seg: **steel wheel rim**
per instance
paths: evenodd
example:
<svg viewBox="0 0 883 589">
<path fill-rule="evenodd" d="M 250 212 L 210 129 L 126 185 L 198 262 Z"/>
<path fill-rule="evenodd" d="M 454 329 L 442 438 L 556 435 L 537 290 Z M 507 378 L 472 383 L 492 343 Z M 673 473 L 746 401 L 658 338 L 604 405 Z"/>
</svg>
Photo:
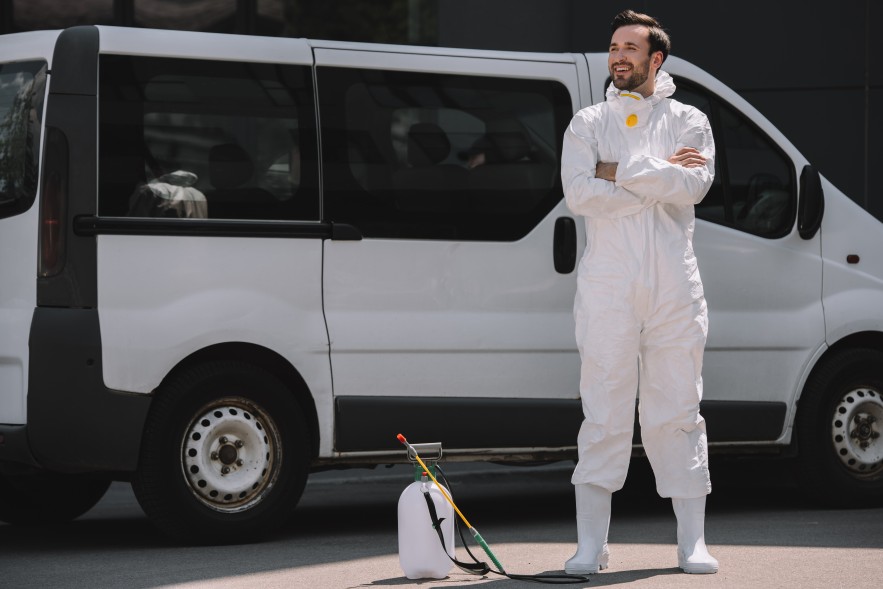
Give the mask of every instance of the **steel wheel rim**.
<svg viewBox="0 0 883 589">
<path fill-rule="evenodd" d="M 247 510 L 260 502 L 276 482 L 282 457 L 281 437 L 276 423 L 255 402 L 239 397 L 226 397 L 212 402 L 200 409 L 185 431 L 181 450 L 183 474 L 191 492 L 206 507 L 224 513 L 233 513 Z"/>
<path fill-rule="evenodd" d="M 874 478 L 883 472 L 883 437 L 880 432 L 883 428 L 883 398 L 878 391 L 868 388 L 858 388 L 844 394 L 835 407 L 832 423 L 832 440 L 836 453 L 842 464 L 854 478 Z"/>
</svg>

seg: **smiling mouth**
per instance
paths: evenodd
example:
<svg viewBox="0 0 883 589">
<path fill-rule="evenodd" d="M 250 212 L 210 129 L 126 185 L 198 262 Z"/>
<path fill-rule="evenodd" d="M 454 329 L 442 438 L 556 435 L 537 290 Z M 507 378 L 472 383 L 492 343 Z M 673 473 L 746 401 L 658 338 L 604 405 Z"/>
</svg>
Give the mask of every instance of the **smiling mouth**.
<svg viewBox="0 0 883 589">
<path fill-rule="evenodd" d="M 631 71 L 631 67 L 627 66 L 614 66 L 613 70 L 615 74 L 623 74 L 627 73 Z"/>
</svg>

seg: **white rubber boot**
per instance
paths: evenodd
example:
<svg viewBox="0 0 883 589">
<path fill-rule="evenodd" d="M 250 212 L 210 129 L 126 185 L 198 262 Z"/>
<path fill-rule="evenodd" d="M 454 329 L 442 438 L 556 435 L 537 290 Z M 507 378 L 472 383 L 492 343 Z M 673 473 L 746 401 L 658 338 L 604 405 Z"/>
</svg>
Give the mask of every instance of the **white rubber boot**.
<svg viewBox="0 0 883 589">
<path fill-rule="evenodd" d="M 565 572 L 569 574 L 593 574 L 608 567 L 609 555 L 607 540 L 611 509 L 611 493 L 603 488 L 590 484 L 575 484 L 575 489 L 578 544 L 576 554 L 565 563 Z"/>
<path fill-rule="evenodd" d="M 697 498 L 684 499 L 672 498 L 672 502 L 677 521 L 678 561 L 678 565 L 685 573 L 696 574 L 710 574 L 718 572 L 719 562 L 709 554 L 704 537 L 704 525 L 706 496 Z"/>
</svg>

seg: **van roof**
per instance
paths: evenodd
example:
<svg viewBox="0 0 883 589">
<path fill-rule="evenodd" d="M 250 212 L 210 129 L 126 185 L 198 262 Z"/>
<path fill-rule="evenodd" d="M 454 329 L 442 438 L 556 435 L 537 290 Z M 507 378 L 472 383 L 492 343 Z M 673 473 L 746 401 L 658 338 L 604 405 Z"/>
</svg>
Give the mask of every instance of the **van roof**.
<svg viewBox="0 0 883 589">
<path fill-rule="evenodd" d="M 576 54 L 566 53 L 544 53 L 488 50 L 426 46 L 368 43 L 281 37 L 266 37 L 250 35 L 135 28 L 99 25 L 101 52 L 145 55 L 152 54 L 190 56 L 211 59 L 260 59 L 264 61 L 282 61 L 280 50 L 299 45 L 304 48 L 465 57 L 479 57 L 491 59 L 513 59 L 548 62 L 573 63 Z M 293 57 L 289 53 L 285 53 L 286 61 Z"/>
<path fill-rule="evenodd" d="M 32 31 L 6 34 L 0 35 L 0 54 L 5 62 L 16 61 L 22 61 L 34 59 L 44 59 L 51 65 L 51 61 L 56 41 L 61 32 L 60 30 L 46 30 L 44 31 Z"/>
</svg>

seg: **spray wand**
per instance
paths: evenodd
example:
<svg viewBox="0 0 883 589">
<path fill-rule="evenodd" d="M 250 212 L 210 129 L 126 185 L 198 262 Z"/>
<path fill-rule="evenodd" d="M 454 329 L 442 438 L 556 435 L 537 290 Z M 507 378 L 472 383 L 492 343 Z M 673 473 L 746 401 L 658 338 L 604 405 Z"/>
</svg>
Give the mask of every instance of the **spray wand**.
<svg viewBox="0 0 883 589">
<path fill-rule="evenodd" d="M 488 556 L 499 569 L 501 573 L 505 574 L 505 570 L 493 553 L 488 545 L 477 530 L 472 526 L 447 493 L 442 485 L 437 480 L 433 473 L 426 465 L 420 457 L 416 450 L 406 439 L 402 434 L 398 434 L 397 438 L 401 443 L 405 445 L 409 452 L 413 454 L 417 461 L 436 485 L 444 497 L 453 508 L 467 527 L 476 541 L 482 548 Z"/>
</svg>

